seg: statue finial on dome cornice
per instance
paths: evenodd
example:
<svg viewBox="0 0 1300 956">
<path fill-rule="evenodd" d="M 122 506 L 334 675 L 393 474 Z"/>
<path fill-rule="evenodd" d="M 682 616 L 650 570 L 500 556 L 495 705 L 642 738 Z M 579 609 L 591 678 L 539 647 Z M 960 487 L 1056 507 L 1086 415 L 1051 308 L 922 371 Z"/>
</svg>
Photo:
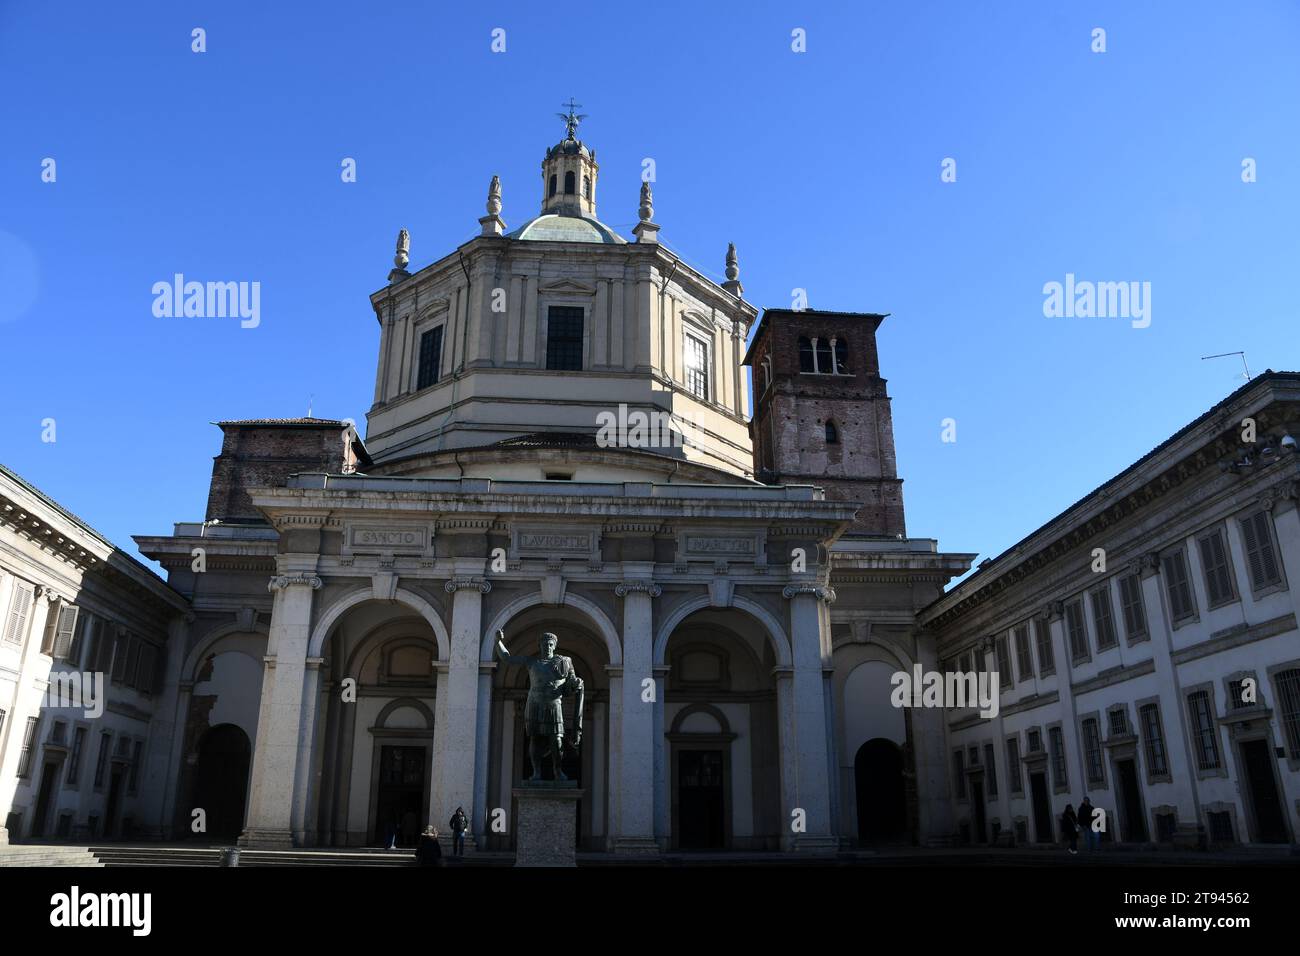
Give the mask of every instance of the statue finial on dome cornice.
<svg viewBox="0 0 1300 956">
<path fill-rule="evenodd" d="M 506 229 L 506 224 L 500 217 L 502 206 L 500 179 L 498 175 L 494 175 L 490 182 L 486 207 L 487 215 L 479 219 L 482 236 L 498 236 L 503 235 Z"/>
<path fill-rule="evenodd" d="M 649 180 L 642 181 L 640 192 L 640 198 L 639 217 L 642 222 L 650 222 L 653 218 L 653 199 L 652 190 Z"/>
<path fill-rule="evenodd" d="M 632 231 L 638 243 L 658 243 L 657 234 L 659 230 L 659 225 L 653 222 L 653 199 L 652 188 L 649 180 L 643 179 L 640 191 L 639 221 Z"/>
<path fill-rule="evenodd" d="M 725 262 L 725 272 L 726 280 L 721 287 L 739 298 L 743 296 L 743 287 L 739 281 L 739 273 L 738 258 L 734 244 L 729 242 Z"/>
<path fill-rule="evenodd" d="M 409 253 L 410 241 L 409 232 L 404 228 L 399 231 L 397 238 L 394 263 L 395 268 L 390 271 L 388 278 L 391 283 L 407 277 L 411 274 L 405 269 L 409 262 Z"/>
<path fill-rule="evenodd" d="M 560 105 L 567 107 L 568 112 L 555 114 L 560 118 L 566 122 L 566 140 L 576 140 L 576 128 L 582 120 L 588 117 L 586 114 L 576 114 L 574 110 L 581 108 L 581 104 L 577 104 L 571 96 L 569 103 Z"/>
</svg>

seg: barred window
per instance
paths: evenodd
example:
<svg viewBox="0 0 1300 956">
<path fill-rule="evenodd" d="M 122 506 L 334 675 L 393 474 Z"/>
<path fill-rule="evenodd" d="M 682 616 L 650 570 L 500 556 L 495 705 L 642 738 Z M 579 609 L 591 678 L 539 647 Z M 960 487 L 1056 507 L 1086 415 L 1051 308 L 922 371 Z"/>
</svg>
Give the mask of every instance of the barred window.
<svg viewBox="0 0 1300 956">
<path fill-rule="evenodd" d="M 1068 787 L 1068 779 L 1062 731 L 1060 727 L 1051 727 L 1049 731 L 1049 739 L 1054 787 Z"/>
<path fill-rule="evenodd" d="M 102 732 L 94 778 L 94 786 L 99 788 L 103 785 L 105 773 L 109 761 L 112 732 Z"/>
<path fill-rule="evenodd" d="M 1218 769 L 1220 765 L 1219 751 L 1212 704 L 1208 691 L 1203 690 L 1192 693 L 1188 698 L 1188 702 L 1199 769 L 1210 770 Z"/>
<path fill-rule="evenodd" d="M 1097 638 L 1097 647 L 1099 651 L 1117 646 L 1118 642 L 1112 610 L 1112 604 L 1109 581 L 1100 587 L 1093 590 L 1090 595 Z"/>
<path fill-rule="evenodd" d="M 1086 759 L 1088 779 L 1089 784 L 1099 784 L 1104 782 L 1104 775 L 1099 728 L 1097 719 L 1092 718 L 1085 719 L 1082 726 Z"/>
<path fill-rule="evenodd" d="M 1157 704 L 1147 704 L 1140 708 L 1139 715 L 1143 730 L 1144 741 L 1149 770 L 1152 775 L 1168 775 L 1168 767 L 1159 713 Z"/>
<path fill-rule="evenodd" d="M 1041 743 L 1041 733 L 1036 729 L 1031 729 L 1028 733 L 1028 744 L 1030 753 L 1040 752 L 1042 748 Z"/>
<path fill-rule="evenodd" d="M 547 360 L 546 369 L 551 370 L 582 370 L 583 342 L 585 320 L 583 307 L 553 306 L 548 309 L 547 346 Z"/>
<path fill-rule="evenodd" d="M 709 368 L 709 345 L 695 335 L 685 334 L 684 360 L 686 384 L 688 391 L 699 398 L 708 400 L 710 396 Z"/>
<path fill-rule="evenodd" d="M 1035 623 L 1035 630 L 1039 669 L 1039 677 L 1045 677 L 1054 673 L 1054 658 L 1050 630 L 1050 622 L 1045 619 L 1037 619 Z"/>
<path fill-rule="evenodd" d="M 1196 611 L 1184 554 L 1182 550 L 1177 550 L 1167 554 L 1161 559 L 1162 569 L 1172 617 L 1175 623 L 1194 616 Z"/>
<path fill-rule="evenodd" d="M 1023 625 L 1015 630 L 1015 639 L 1019 679 L 1023 681 L 1034 677 L 1032 653 L 1029 638 L 1029 625 Z"/>
<path fill-rule="evenodd" d="M 1007 640 L 1004 635 L 995 640 L 995 649 L 997 664 L 999 671 L 999 688 L 1009 688 L 1015 685 L 1008 651 Z"/>
<path fill-rule="evenodd" d="M 954 787 L 957 799 L 966 799 L 966 791 L 964 757 L 962 750 L 955 750 L 952 757 L 954 774 Z"/>
<path fill-rule="evenodd" d="M 440 325 L 421 334 L 420 340 L 416 389 L 422 389 L 437 383 L 440 376 L 444 325 Z"/>
<path fill-rule="evenodd" d="M 1126 736 L 1129 732 L 1129 728 L 1127 722 L 1127 712 L 1122 708 L 1117 708 L 1108 712 L 1109 728 L 1109 733 L 1111 737 L 1120 736 Z"/>
<path fill-rule="evenodd" d="M 994 747 L 992 743 L 986 743 L 984 746 L 984 763 L 986 771 L 986 778 L 989 797 L 996 797 L 998 793 L 997 775 L 996 772 Z"/>
<path fill-rule="evenodd" d="M 1019 746 L 1018 737 L 1007 738 L 1006 742 L 1010 793 L 1018 794 L 1023 792 Z"/>
<path fill-rule="evenodd" d="M 1206 585 L 1206 590 L 1209 606 L 1213 607 L 1233 601 L 1236 596 L 1226 549 L 1221 531 L 1217 529 L 1198 538 L 1198 548 Z"/>
<path fill-rule="evenodd" d="M 83 727 L 77 727 L 74 732 L 73 744 L 68 762 L 68 772 L 66 780 L 67 785 L 77 785 L 87 729 Z"/>
<path fill-rule="evenodd" d="M 1065 606 L 1065 618 L 1073 663 L 1090 660 L 1090 652 L 1087 635 L 1082 600 L 1076 600 Z"/>
<path fill-rule="evenodd" d="M 1135 572 L 1120 579 L 1120 594 L 1125 626 L 1126 640 L 1131 644 L 1147 638 L 1148 631 L 1142 593 L 1141 576 Z"/>
<path fill-rule="evenodd" d="M 26 778 L 30 772 L 32 757 L 32 753 L 35 741 L 38 721 L 38 717 L 28 717 L 22 744 L 17 772 L 18 778 Z"/>
<path fill-rule="evenodd" d="M 128 793 L 135 794 L 138 790 L 138 786 L 139 774 L 141 769 L 143 756 L 143 743 L 137 740 L 134 744 L 131 759 L 128 781 Z"/>
<path fill-rule="evenodd" d="M 1245 546 L 1246 558 L 1253 590 L 1257 591 L 1281 583 L 1281 573 L 1277 557 L 1268 512 L 1261 510 L 1240 521 Z"/>
<path fill-rule="evenodd" d="M 1289 757 L 1293 759 L 1300 758 L 1300 669 L 1293 668 L 1277 674 L 1275 681 L 1281 721 L 1287 743 Z"/>
<path fill-rule="evenodd" d="M 1234 678 L 1230 678 L 1225 680 L 1226 698 L 1229 709 L 1234 711 L 1252 707 L 1256 704 L 1245 699 L 1246 679 L 1250 680 L 1257 685 L 1253 673 Z"/>
</svg>

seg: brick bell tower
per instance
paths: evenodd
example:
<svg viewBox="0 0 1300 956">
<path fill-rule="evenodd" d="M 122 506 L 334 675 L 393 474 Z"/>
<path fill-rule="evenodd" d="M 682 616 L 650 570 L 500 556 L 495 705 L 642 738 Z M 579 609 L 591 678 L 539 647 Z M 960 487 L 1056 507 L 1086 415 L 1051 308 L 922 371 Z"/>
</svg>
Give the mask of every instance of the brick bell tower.
<svg viewBox="0 0 1300 956">
<path fill-rule="evenodd" d="M 767 484 L 811 484 L 823 487 L 828 499 L 863 502 L 847 534 L 906 536 L 901 481 L 897 476 L 890 404 L 884 379 L 880 376 L 875 334 L 885 314 L 767 309 L 743 362 L 752 369 L 755 410 L 749 425 L 756 477 Z"/>
</svg>

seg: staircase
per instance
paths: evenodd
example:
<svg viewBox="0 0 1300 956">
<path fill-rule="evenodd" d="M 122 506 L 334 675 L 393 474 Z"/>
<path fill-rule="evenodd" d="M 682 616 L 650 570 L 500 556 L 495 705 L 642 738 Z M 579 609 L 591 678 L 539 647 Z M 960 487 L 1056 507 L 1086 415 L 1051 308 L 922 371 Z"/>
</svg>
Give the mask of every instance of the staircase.
<svg viewBox="0 0 1300 956">
<path fill-rule="evenodd" d="M 16 845 L 14 846 L 0 846 L 0 867 L 100 867 L 105 866 L 87 848 L 61 845 Z"/>
<path fill-rule="evenodd" d="M 408 866 L 414 864 L 414 853 L 408 850 L 386 850 L 358 848 L 349 850 L 305 849 L 280 851 L 240 849 L 238 867 L 296 866 L 350 866 L 383 867 Z M 222 847 L 188 847 L 161 845 L 103 845 L 89 848 L 101 865 L 111 867 L 134 866 L 175 867 L 220 866 Z"/>
</svg>

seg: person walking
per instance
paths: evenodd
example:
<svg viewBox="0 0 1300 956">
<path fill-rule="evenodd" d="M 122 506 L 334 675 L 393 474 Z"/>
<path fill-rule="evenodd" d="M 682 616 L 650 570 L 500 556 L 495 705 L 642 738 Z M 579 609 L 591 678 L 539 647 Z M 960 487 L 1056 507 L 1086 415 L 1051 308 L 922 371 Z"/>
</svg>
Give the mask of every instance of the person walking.
<svg viewBox="0 0 1300 956">
<path fill-rule="evenodd" d="M 1085 796 L 1077 812 L 1078 823 L 1083 831 L 1086 848 L 1091 852 L 1099 850 L 1100 834 L 1094 830 L 1093 823 L 1101 813 L 1092 806 L 1089 797 Z"/>
<path fill-rule="evenodd" d="M 1061 818 L 1062 837 L 1069 842 L 1068 852 L 1072 855 L 1077 855 L 1078 820 L 1072 805 L 1067 804 Z"/>
<path fill-rule="evenodd" d="M 453 838 L 453 854 L 457 857 L 463 857 L 465 834 L 468 828 L 468 819 L 462 807 L 458 806 L 449 823 Z"/>
<path fill-rule="evenodd" d="M 423 866 L 442 866 L 442 853 L 438 838 L 438 832 L 434 826 L 430 825 L 425 828 L 419 839 L 415 855 L 416 865 Z"/>
</svg>

